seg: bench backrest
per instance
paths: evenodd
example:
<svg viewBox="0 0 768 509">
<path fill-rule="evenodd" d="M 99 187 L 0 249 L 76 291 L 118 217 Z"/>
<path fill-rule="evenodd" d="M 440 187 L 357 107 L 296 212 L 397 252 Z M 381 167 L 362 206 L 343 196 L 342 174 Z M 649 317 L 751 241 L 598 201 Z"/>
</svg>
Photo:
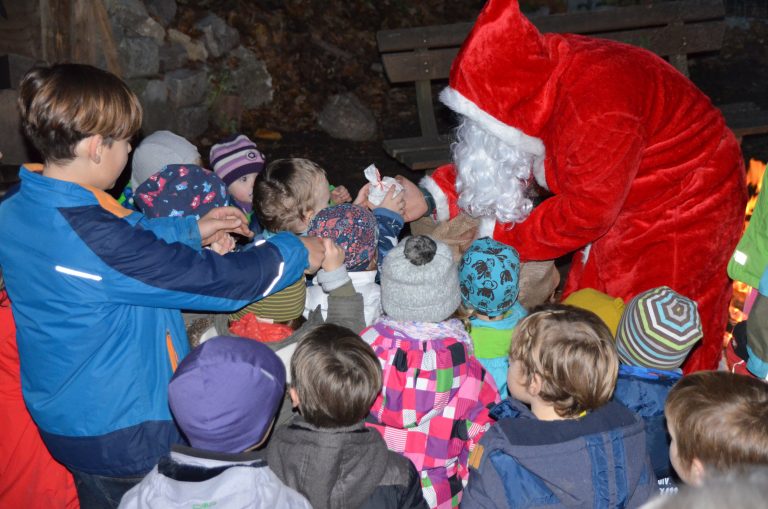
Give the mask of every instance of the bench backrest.
<svg viewBox="0 0 768 509">
<path fill-rule="evenodd" d="M 683 74 L 688 75 L 687 56 L 691 54 L 717 50 L 721 48 L 725 28 L 723 0 L 685 0 L 679 1 L 585 12 L 558 14 L 530 18 L 532 23 L 542 32 L 572 33 L 610 39 L 643 47 L 669 60 Z M 431 81 L 448 78 L 451 64 L 474 23 L 454 24 L 378 31 L 377 36 L 378 46 L 387 75 L 391 83 L 415 82 L 422 136 L 438 136 L 432 101 Z"/>
</svg>

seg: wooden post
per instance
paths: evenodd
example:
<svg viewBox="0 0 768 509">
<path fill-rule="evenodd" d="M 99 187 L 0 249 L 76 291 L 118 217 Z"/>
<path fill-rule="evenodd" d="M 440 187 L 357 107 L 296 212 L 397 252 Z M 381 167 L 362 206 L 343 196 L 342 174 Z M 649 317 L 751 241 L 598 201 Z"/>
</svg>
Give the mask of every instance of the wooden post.
<svg viewBox="0 0 768 509">
<path fill-rule="evenodd" d="M 41 38 L 42 59 L 50 63 L 60 62 L 69 60 L 71 55 L 70 36 L 70 25 L 71 11 L 70 0 L 40 0 Z"/>
</svg>

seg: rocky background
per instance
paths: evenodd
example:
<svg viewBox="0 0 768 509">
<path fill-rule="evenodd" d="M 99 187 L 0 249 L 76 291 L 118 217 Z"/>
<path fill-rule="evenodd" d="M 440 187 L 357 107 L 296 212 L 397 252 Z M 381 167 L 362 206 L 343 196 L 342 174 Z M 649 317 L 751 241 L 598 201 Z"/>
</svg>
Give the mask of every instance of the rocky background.
<svg viewBox="0 0 768 509">
<path fill-rule="evenodd" d="M 311 157 L 326 168 L 335 184 L 342 183 L 353 189 L 362 184 L 362 169 L 373 161 L 387 174 L 401 173 L 418 178 L 382 152 L 382 139 L 417 135 L 419 131 L 413 86 L 388 84 L 376 47 L 376 31 L 383 29 L 460 22 L 474 19 L 485 1 L 406 0 L 104 0 L 123 77 L 140 97 L 145 113 L 143 133 L 168 128 L 196 142 L 205 158 L 211 145 L 230 133 L 243 132 L 256 141 L 269 160 L 289 156 Z M 768 79 L 768 3 L 764 0 L 725 0 L 729 26 L 722 52 L 690 60 L 691 77 L 717 104 L 750 100 L 768 110 L 768 94 L 764 93 Z M 633 4 L 649 0 L 521 0 L 525 12 L 541 14 Z M 745 139 L 745 156 L 768 159 L 768 140 L 764 135 Z M 453 125 L 453 115 L 437 104 L 438 122 L 445 132 Z M 13 101 L 0 102 L 0 117 L 13 116 Z M 15 66 L 19 74 L 34 61 L 18 57 Z M 99 54 L 99 66 L 107 67 L 106 56 Z"/>
</svg>

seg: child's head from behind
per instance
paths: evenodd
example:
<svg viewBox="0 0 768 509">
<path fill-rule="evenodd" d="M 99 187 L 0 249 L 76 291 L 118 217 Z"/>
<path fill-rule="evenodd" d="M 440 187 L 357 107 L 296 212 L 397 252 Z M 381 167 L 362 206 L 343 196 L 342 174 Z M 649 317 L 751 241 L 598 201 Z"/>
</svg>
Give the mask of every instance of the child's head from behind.
<svg viewBox="0 0 768 509">
<path fill-rule="evenodd" d="M 327 206 L 330 199 L 330 193 L 325 171 L 315 163 L 309 160 L 300 158 L 274 160 L 256 178 L 253 193 L 253 206 L 260 223 L 268 230 L 275 232 L 284 231 L 299 233 L 306 231 L 313 216 Z"/>
<path fill-rule="evenodd" d="M 348 271 L 363 271 L 372 268 L 376 260 L 378 231 L 377 221 L 373 213 L 362 207 L 351 204 L 341 204 L 325 208 L 317 213 L 312 220 L 307 233 L 313 236 L 329 238 L 341 247 L 345 254 L 345 265 Z"/>
<path fill-rule="evenodd" d="M 473 242 L 464 254 L 459 265 L 459 274 L 462 302 L 465 306 L 491 318 L 502 315 L 511 309 L 517 301 L 520 264 L 519 255 L 515 249 L 492 239 L 485 237 Z"/>
<path fill-rule="evenodd" d="M 701 322 L 695 302 L 666 287 L 662 286 L 640 293 L 629 302 L 625 308 L 616 333 L 616 345 L 621 362 L 628 365 L 665 370 L 670 370 L 679 368 L 694 345 L 703 335 Z"/>
<path fill-rule="evenodd" d="M 458 278 L 458 270 L 450 249 L 446 244 L 426 236 L 419 235 L 406 238 L 388 253 L 381 270 L 381 301 L 384 312 L 393 319 L 399 321 L 441 322 L 450 317 L 457 309 L 461 302 Z"/>
<path fill-rule="evenodd" d="M 231 137 L 211 147 L 209 159 L 213 170 L 224 182 L 233 198 L 241 207 L 248 211 L 252 209 L 254 186 L 256 177 L 264 169 L 264 157 L 254 142 L 244 135 L 240 134 Z"/>
<path fill-rule="evenodd" d="M 239 453 L 259 445 L 267 437 L 285 392 L 285 369 L 282 362 L 270 348 L 253 340 L 238 337 L 220 336 L 210 339 L 193 350 L 179 365 L 168 386 L 169 404 L 177 423 L 193 447 L 224 453 Z"/>
<path fill-rule="evenodd" d="M 292 381 L 291 396 L 306 421 L 319 428 L 336 428 L 354 425 L 365 418 L 381 389 L 382 382 L 381 365 L 370 346 L 351 330 L 332 324 L 324 324 L 309 329 L 300 336 L 298 346 L 291 359 L 291 375 Z"/>
<path fill-rule="evenodd" d="M 161 130 L 155 132 L 144 138 L 134 150 L 130 183 L 134 191 L 150 177 L 159 172 L 169 165 L 201 165 L 202 161 L 197 147 L 184 138 L 170 131 Z"/>
<path fill-rule="evenodd" d="M 564 418 L 577 416 L 583 412 L 596 409 L 608 402 L 614 391 L 618 373 L 618 358 L 610 331 L 601 319 L 591 312 L 566 305 L 552 305 L 533 309 L 531 314 L 519 323 L 514 333 L 510 350 L 510 366 L 507 386 L 514 397 L 529 404 L 533 398 L 538 398 L 546 404 L 552 406 L 557 415 Z"/>
<path fill-rule="evenodd" d="M 768 463 L 768 384 L 752 377 L 725 372 L 714 372 L 710 371 L 691 374 L 681 378 L 669 393 L 665 406 L 667 425 L 672 441 L 670 445 L 670 458 L 673 466 L 681 479 L 690 484 L 701 484 L 706 475 L 733 470 L 742 470 L 748 467 Z"/>
<path fill-rule="evenodd" d="M 49 67 L 37 67 L 28 72 L 20 84 L 18 102 L 24 131 L 41 154 L 46 164 L 66 165 L 77 157 L 76 148 L 82 140 L 95 136 L 100 137 L 101 144 L 111 148 L 115 142 L 127 143 L 141 127 L 142 111 L 138 99 L 125 83 L 113 74 L 88 65 L 74 64 L 57 64 Z M 114 162 L 113 166 L 125 165 L 125 160 Z"/>
</svg>

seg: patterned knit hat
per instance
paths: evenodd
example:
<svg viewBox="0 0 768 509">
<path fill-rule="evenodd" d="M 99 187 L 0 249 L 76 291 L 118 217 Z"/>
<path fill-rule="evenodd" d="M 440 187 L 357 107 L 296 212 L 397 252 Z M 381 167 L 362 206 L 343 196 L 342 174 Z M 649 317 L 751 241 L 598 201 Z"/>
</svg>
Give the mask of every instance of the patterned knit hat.
<svg viewBox="0 0 768 509">
<path fill-rule="evenodd" d="M 473 242 L 464 254 L 459 265 L 459 271 L 460 289 L 463 303 L 490 317 L 502 315 L 511 309 L 517 300 L 519 289 L 518 285 L 520 265 L 519 255 L 515 249 L 485 236 Z"/>
<path fill-rule="evenodd" d="M 376 219 L 372 212 L 359 206 L 347 203 L 328 207 L 320 211 L 311 221 L 307 234 L 311 236 L 330 238 L 345 251 L 345 265 L 348 271 L 360 271 L 365 270 L 376 255 L 378 235 L 378 227 Z"/>
<path fill-rule="evenodd" d="M 449 247 L 445 244 L 426 236 L 412 236 L 402 241 L 387 254 L 381 272 L 381 301 L 384 312 L 397 321 L 441 322 L 451 316 L 460 305 L 461 299 L 459 289 L 458 270 Z"/>
<path fill-rule="evenodd" d="M 665 286 L 661 286 L 642 293 L 633 298 L 626 307 L 620 322 L 616 336 L 617 349 L 621 360 L 624 364 L 667 370 L 675 369 L 680 366 L 695 343 L 703 337 L 703 331 L 696 303 Z"/>
<path fill-rule="evenodd" d="M 240 453 L 262 441 L 269 430 L 284 396 L 286 378 L 284 365 L 277 355 L 267 346 L 251 339 L 225 336 L 218 336 L 208 340 L 193 350 L 179 365 L 168 385 L 168 401 L 176 421 L 193 447 L 222 453 Z"/>
<path fill-rule="evenodd" d="M 201 157 L 197 147 L 184 138 L 169 131 L 161 130 L 153 133 L 143 139 L 133 152 L 132 162 L 131 187 L 134 191 L 151 176 L 162 170 L 165 166 L 184 164 L 191 165 L 200 163 Z"/>
<path fill-rule="evenodd" d="M 618 326 L 624 311 L 625 305 L 622 299 L 617 297 L 612 297 L 600 291 L 590 288 L 584 288 L 570 294 L 562 303 L 585 309 L 593 312 L 604 321 L 611 331 L 612 335 L 615 337 L 617 332 Z"/>
<path fill-rule="evenodd" d="M 134 203 L 148 218 L 193 216 L 198 219 L 214 208 L 229 205 L 229 196 L 225 185 L 216 175 L 196 165 L 168 165 L 160 172 L 150 177 L 135 190 Z"/>
<path fill-rule="evenodd" d="M 288 322 L 301 316 L 304 310 L 306 297 L 306 282 L 303 276 L 293 284 L 281 290 L 247 306 L 229 316 L 230 320 L 237 320 L 250 313 L 264 319 L 270 319 L 276 322 Z"/>
<path fill-rule="evenodd" d="M 264 158 L 261 152 L 257 150 L 257 145 L 244 135 L 236 135 L 212 146 L 209 159 L 212 167 L 215 172 L 224 182 L 228 186 L 241 177 L 254 173 L 259 174 L 264 167 Z"/>
</svg>

